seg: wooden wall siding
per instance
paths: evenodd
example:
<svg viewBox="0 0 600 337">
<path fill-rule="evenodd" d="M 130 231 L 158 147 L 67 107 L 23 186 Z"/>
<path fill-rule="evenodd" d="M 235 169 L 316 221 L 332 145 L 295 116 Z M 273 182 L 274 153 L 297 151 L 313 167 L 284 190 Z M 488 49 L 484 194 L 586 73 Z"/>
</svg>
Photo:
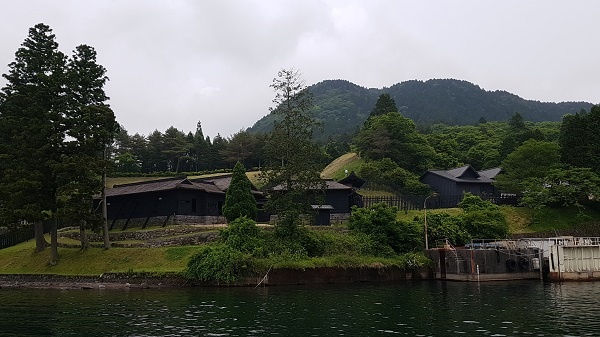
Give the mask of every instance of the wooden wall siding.
<svg viewBox="0 0 600 337">
<path fill-rule="evenodd" d="M 203 191 L 177 190 L 172 190 L 168 191 L 154 192 L 135 195 L 127 195 L 108 197 L 108 219 L 112 220 L 117 219 L 138 218 L 162 216 L 166 216 L 175 214 L 180 215 L 217 216 L 221 214 L 221 208 L 224 202 L 225 195 L 210 194 Z"/>
<path fill-rule="evenodd" d="M 349 190 L 326 190 L 325 204 L 333 206 L 333 210 L 330 211 L 333 213 L 345 213 L 350 212 L 349 196 L 350 192 Z"/>
</svg>

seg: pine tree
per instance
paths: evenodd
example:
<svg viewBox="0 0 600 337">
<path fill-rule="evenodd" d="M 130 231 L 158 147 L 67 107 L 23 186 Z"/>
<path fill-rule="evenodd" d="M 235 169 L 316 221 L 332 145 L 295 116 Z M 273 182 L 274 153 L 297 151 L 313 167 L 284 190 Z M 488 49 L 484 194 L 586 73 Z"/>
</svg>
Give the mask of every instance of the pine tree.
<svg viewBox="0 0 600 337">
<path fill-rule="evenodd" d="M 229 222 L 231 222 L 238 218 L 245 216 L 251 219 L 256 219 L 257 211 L 256 201 L 251 192 L 252 184 L 246 175 L 244 166 L 239 162 L 237 162 L 233 170 L 231 182 L 229 187 L 227 190 L 225 203 L 222 210 L 223 214 Z"/>
<path fill-rule="evenodd" d="M 275 107 L 270 109 L 280 118 L 270 135 L 266 145 L 269 157 L 276 159 L 261 168 L 260 179 L 270 188 L 277 188 L 271 195 L 266 207 L 271 213 L 278 215 L 277 228 L 279 233 L 284 236 L 293 235 L 299 224 L 300 215 L 312 213 L 311 204 L 317 203 L 325 188 L 325 183 L 320 178 L 320 168 L 318 164 L 319 149 L 312 141 L 312 131 L 317 125 L 310 112 L 312 105 L 311 96 L 303 81 L 299 72 L 292 69 L 282 69 L 273 81 L 271 87 L 277 92 L 273 101 Z"/>
</svg>

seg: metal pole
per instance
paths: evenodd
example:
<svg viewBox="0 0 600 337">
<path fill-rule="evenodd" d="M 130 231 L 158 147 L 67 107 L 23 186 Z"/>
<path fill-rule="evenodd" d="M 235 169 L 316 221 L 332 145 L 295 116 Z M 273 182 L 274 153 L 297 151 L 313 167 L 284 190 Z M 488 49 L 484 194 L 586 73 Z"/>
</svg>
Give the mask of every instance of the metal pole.
<svg viewBox="0 0 600 337">
<path fill-rule="evenodd" d="M 427 197 L 426 196 L 424 203 L 424 222 L 425 240 L 425 249 L 428 250 L 428 242 L 427 223 L 427 211 L 426 204 L 427 200 L 431 195 Z"/>
</svg>

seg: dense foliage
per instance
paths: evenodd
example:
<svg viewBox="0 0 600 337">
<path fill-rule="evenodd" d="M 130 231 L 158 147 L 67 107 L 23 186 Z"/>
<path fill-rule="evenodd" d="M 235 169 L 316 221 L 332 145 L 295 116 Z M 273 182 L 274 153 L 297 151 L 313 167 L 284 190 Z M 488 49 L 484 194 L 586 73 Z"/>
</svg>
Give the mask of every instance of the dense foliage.
<svg viewBox="0 0 600 337">
<path fill-rule="evenodd" d="M 368 208 L 353 208 L 349 221 L 348 228 L 355 231 L 365 234 L 371 243 L 368 254 L 379 256 L 390 256 L 396 254 L 400 254 L 422 249 L 422 230 L 420 226 L 413 222 L 405 222 L 396 220 L 396 215 L 398 211 L 397 207 L 393 207 L 380 203 Z"/>
<path fill-rule="evenodd" d="M 577 167 L 584 168 L 590 168 L 596 173 L 600 172 L 600 138 L 597 134 L 600 129 L 600 106 L 593 106 L 588 113 L 584 110 L 573 115 L 566 115 L 563 119 L 560 132 L 559 143 L 561 147 L 560 154 L 563 163 Z"/>
<path fill-rule="evenodd" d="M 505 239 L 509 233 L 508 225 L 504 215 L 498 206 L 477 196 L 466 194 L 463 198 L 459 205 L 463 212 L 455 216 L 445 213 L 435 213 L 427 215 L 427 222 L 429 245 L 431 247 L 435 247 L 436 243 L 440 243 L 446 240 L 451 244 L 457 246 L 461 246 L 468 243 L 473 239 Z M 418 218 L 417 222 L 424 222 L 424 218 Z"/>
<path fill-rule="evenodd" d="M 270 228 L 258 228 L 253 220 L 243 217 L 232 221 L 227 228 L 221 230 L 219 241 L 199 249 L 189 262 L 184 275 L 190 279 L 218 283 L 228 283 L 237 281 L 246 276 L 262 276 L 271 268 L 305 268 L 322 266 L 333 267 L 362 267 L 376 264 L 410 269 L 422 267 L 428 260 L 421 254 L 415 253 L 423 245 L 419 235 L 423 232 L 417 224 L 399 222 L 391 226 L 380 222 L 378 224 L 387 228 L 385 234 L 375 228 L 370 234 L 360 230 L 347 231 L 310 229 L 306 227 L 298 228 L 291 237 L 283 237 Z M 391 208 L 380 213 L 393 217 Z M 397 254 L 394 249 L 403 254 Z M 389 239 L 383 237 L 389 235 Z"/>
</svg>

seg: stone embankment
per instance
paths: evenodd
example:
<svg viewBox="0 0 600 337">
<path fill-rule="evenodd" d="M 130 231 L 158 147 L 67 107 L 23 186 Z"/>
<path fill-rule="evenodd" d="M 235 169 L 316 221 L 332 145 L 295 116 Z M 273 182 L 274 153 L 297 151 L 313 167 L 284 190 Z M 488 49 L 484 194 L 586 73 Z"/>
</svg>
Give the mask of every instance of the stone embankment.
<svg viewBox="0 0 600 337">
<path fill-rule="evenodd" d="M 157 288 L 180 287 L 190 286 L 187 279 L 177 275 L 166 275 L 158 276 L 138 274 L 134 275 L 120 274 L 104 274 L 97 276 L 84 276 L 36 275 L 13 274 L 9 275 L 0 275 L 0 289 L 11 288 L 50 289 L 61 289 L 65 290 L 76 289 L 146 289 Z"/>
</svg>

